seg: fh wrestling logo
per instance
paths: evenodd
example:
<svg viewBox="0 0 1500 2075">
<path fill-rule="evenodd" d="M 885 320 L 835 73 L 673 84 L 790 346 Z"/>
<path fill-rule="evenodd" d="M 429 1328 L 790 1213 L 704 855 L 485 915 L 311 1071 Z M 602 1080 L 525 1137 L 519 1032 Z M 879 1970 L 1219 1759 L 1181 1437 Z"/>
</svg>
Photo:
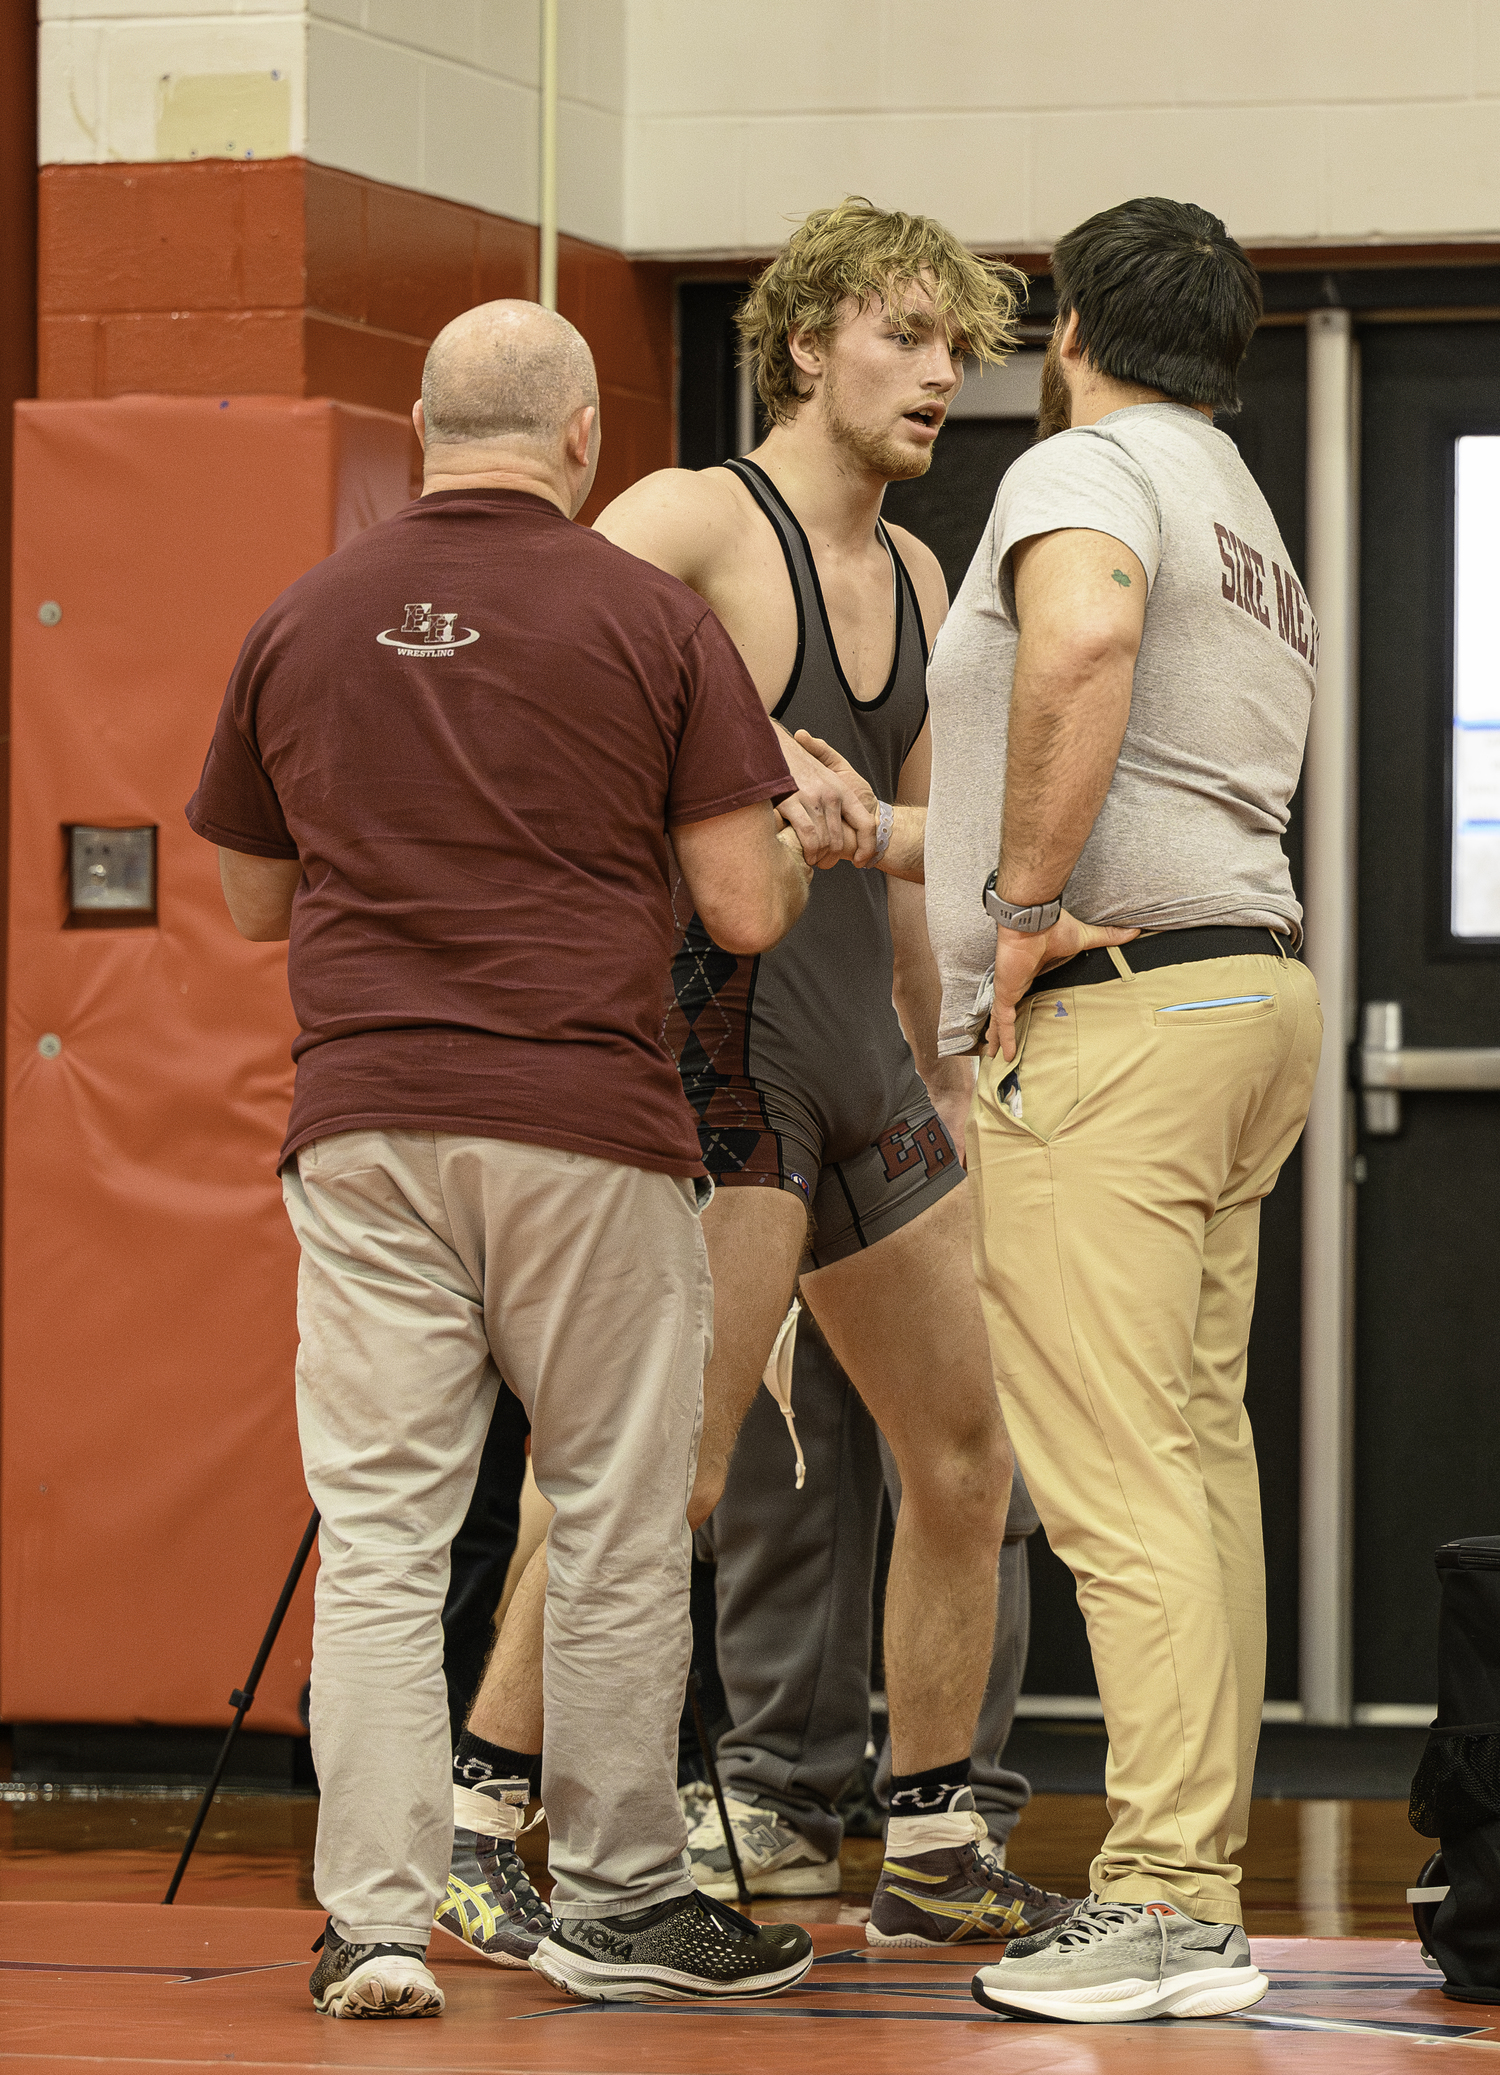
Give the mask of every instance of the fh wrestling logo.
<svg viewBox="0 0 1500 2075">
<path fill-rule="evenodd" d="M 469 645 L 479 640 L 479 631 L 472 628 L 458 628 L 458 613 L 435 611 L 431 602 L 410 602 L 405 605 L 403 622 L 399 628 L 386 628 L 375 637 L 380 644 L 394 647 L 400 655 L 428 657 L 451 656 L 458 647 Z"/>
</svg>

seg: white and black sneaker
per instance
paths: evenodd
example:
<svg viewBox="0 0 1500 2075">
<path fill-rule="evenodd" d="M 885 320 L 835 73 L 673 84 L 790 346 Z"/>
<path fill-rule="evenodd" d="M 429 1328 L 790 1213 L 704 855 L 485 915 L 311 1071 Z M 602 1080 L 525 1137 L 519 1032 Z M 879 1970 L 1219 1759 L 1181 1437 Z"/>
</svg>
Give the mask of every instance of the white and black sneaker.
<svg viewBox="0 0 1500 2075">
<path fill-rule="evenodd" d="M 519 1779 L 492 1779 L 475 1788 L 454 1785 L 455 1828 L 453 1852 L 446 1889 L 435 1915 L 435 1926 L 494 1964 L 518 1968 L 527 1966 L 534 1951 L 551 1928 L 551 1918 L 531 1882 L 515 1844 L 525 1825 L 524 1814 L 530 1795 L 530 1782 Z"/>
<path fill-rule="evenodd" d="M 840 1892 L 841 1868 L 837 1854 L 831 1860 L 820 1854 L 788 1819 L 773 1810 L 726 1795 L 725 1806 L 748 1893 L 753 1896 L 815 1896 Z M 732 1902 L 738 1893 L 717 1807 L 711 1796 L 687 1840 L 688 1871 L 696 1886 L 705 1894 Z"/>
<path fill-rule="evenodd" d="M 610 2001 L 740 1999 L 771 1995 L 800 1981 L 813 1963 L 812 1941 L 805 1929 L 789 1924 L 759 1925 L 716 1900 L 698 1892 L 637 1911 L 600 1918 L 572 1919 L 557 1923 L 530 1960 L 534 1970 L 579 1999 Z"/>
<path fill-rule="evenodd" d="M 1037 2017 L 1091 2023 L 1222 2016 L 1250 2007 L 1267 1993 L 1268 1981 L 1255 1965 L 1245 1933 L 1239 1925 L 1199 1922 L 1163 1901 L 1132 1905 L 1093 1900 L 1082 1902 L 1066 1921 L 1036 1936 L 1013 1942 L 997 1964 L 980 1968 L 971 1984 L 976 2002 L 1009 2017 Z"/>
<path fill-rule="evenodd" d="M 440 2015 L 444 2008 L 444 1995 L 426 1965 L 424 1948 L 399 1944 L 361 1944 L 341 1939 L 329 1920 L 314 1949 L 322 1952 L 309 1984 L 318 2013 L 338 2018 L 414 2018 Z"/>
</svg>

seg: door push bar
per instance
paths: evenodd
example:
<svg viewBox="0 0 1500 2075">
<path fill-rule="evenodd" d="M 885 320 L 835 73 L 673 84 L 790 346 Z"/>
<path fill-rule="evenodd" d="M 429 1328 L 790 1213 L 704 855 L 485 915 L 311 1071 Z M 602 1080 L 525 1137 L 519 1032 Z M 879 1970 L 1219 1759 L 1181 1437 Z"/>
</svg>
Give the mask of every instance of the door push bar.
<svg viewBox="0 0 1500 2075">
<path fill-rule="evenodd" d="M 1500 1048 L 1403 1048 L 1403 1015 L 1401 1002 L 1385 1001 L 1364 1004 L 1362 1037 L 1355 1059 L 1357 1085 L 1361 1088 L 1365 1131 L 1371 1136 L 1395 1136 L 1401 1128 L 1401 1094 L 1414 1091 L 1500 1091 Z"/>
</svg>

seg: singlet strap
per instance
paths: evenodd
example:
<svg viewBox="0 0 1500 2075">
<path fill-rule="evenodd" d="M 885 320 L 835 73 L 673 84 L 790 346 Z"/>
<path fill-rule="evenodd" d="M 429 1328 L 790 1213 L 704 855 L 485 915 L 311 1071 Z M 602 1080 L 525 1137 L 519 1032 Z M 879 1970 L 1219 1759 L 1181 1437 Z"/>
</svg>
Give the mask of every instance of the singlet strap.
<svg viewBox="0 0 1500 2075">
<path fill-rule="evenodd" d="M 796 691 L 802 675 L 807 643 L 806 580 L 799 570 L 799 551 L 806 553 L 805 537 L 767 475 L 753 462 L 733 458 L 724 464 L 745 486 L 773 528 L 783 551 L 796 610 L 797 638 L 795 659 L 787 683 L 770 716 L 774 720 L 780 720 Z M 815 579 L 815 574 L 809 566 L 807 574 Z"/>
<path fill-rule="evenodd" d="M 930 658 L 924 623 L 913 579 L 885 523 L 882 519 L 877 522 L 877 529 L 890 555 L 897 574 L 898 591 L 904 588 L 905 599 L 920 646 L 924 669 Z M 898 629 L 900 624 L 900 608 L 898 604 Z"/>
<path fill-rule="evenodd" d="M 883 522 L 877 522 L 878 533 L 892 561 L 895 574 L 895 626 L 891 665 L 884 687 L 872 700 L 857 699 L 843 670 L 811 548 L 800 522 L 765 471 L 746 457 L 723 464 L 745 484 L 772 525 L 782 546 L 798 607 L 798 647 L 796 663 L 785 690 L 771 715 L 779 720 L 797 687 L 809 641 L 820 639 L 833 675 L 854 713 L 867 716 L 887 704 L 902 676 L 908 617 L 915 627 L 925 685 L 927 646 L 919 607 L 909 574 Z"/>
</svg>

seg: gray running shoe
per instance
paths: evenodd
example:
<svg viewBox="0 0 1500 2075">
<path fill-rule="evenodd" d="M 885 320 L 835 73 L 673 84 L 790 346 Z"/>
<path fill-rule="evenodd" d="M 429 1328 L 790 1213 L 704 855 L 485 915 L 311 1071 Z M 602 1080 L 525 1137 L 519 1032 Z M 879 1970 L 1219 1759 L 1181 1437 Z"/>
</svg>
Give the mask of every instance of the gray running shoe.
<svg viewBox="0 0 1500 2075">
<path fill-rule="evenodd" d="M 748 1890 L 752 1896 L 807 1896 L 837 1893 L 842 1885 L 839 1858 L 828 1859 L 819 1854 L 797 1828 L 778 1812 L 726 1795 L 726 1808 Z M 722 1900 L 736 1901 L 737 1891 L 716 1805 L 711 1801 L 688 1837 L 688 1872 L 701 1892 Z"/>
<path fill-rule="evenodd" d="M 476 1788 L 455 1787 L 455 1827 L 453 1855 L 445 1894 L 435 1914 L 435 1926 L 496 1965 L 525 1968 L 553 1923 L 529 1878 L 516 1846 L 530 1792 L 529 1781 L 493 1779 Z M 467 1827 L 471 1822 L 484 1824 L 483 1830 Z"/>
<path fill-rule="evenodd" d="M 444 2007 L 444 1995 L 426 1966 L 423 1948 L 398 1944 L 360 1944 L 340 1938 L 329 1920 L 315 1950 L 321 1948 L 321 1956 L 309 1982 L 317 2011 L 335 2018 L 414 2018 L 440 2015 Z"/>
<path fill-rule="evenodd" d="M 698 1891 L 636 1912 L 591 1919 L 570 1919 L 555 1925 L 530 1962 L 535 1971 L 572 1995 L 591 2001 L 741 1999 L 771 1995 L 800 1981 L 813 1963 L 812 1941 L 805 1929 L 789 1924 L 759 1925 Z"/>
<path fill-rule="evenodd" d="M 1043 1939 L 1026 1941 L 1026 1951 L 1012 1945 L 998 1963 L 977 1970 L 972 1993 L 980 2005 L 1010 2017 L 1039 2017 L 1089 2023 L 1140 2021 L 1160 2017 L 1218 2017 L 1250 2007 L 1266 1994 L 1268 1981 L 1255 1965 L 1244 1931 L 1238 1925 L 1201 1923 L 1164 1902 L 1122 1905 L 1093 1900 L 1081 1903 L 1070 1919 Z"/>
<path fill-rule="evenodd" d="M 705 1781 L 693 1780 L 679 1786 L 677 1790 L 679 1803 L 690 1831 L 696 1827 L 707 1810 L 715 1804 L 712 1787 Z"/>
<path fill-rule="evenodd" d="M 1070 1898 L 1036 1888 L 1008 1870 L 992 1853 L 984 1820 L 975 1811 L 971 1791 L 965 1788 L 953 1796 L 947 1810 L 920 1818 L 902 1818 L 892 1834 L 912 1840 L 917 1850 L 887 1849 L 866 1927 L 866 1942 L 873 1946 L 925 1946 L 1018 1939 L 1046 1931 L 1066 1920 L 1077 1906 Z"/>
</svg>

